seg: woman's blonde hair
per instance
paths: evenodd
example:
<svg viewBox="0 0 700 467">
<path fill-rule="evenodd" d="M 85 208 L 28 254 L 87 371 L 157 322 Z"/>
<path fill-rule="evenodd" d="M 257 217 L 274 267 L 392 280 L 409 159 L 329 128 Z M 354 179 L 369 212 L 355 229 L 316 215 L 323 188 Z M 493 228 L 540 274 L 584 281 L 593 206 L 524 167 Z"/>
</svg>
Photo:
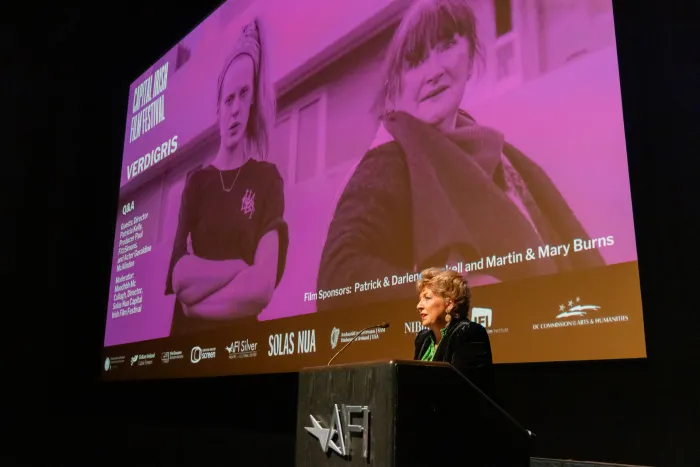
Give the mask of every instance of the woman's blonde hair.
<svg viewBox="0 0 700 467">
<path fill-rule="evenodd" d="M 451 300 L 454 304 L 455 308 L 463 308 L 465 317 L 469 309 L 471 294 L 466 280 L 458 272 L 451 270 L 443 270 L 435 267 L 426 269 L 422 271 L 421 276 L 416 285 L 416 289 L 419 294 L 428 289 L 442 298 Z"/>
<path fill-rule="evenodd" d="M 468 44 L 469 66 L 472 70 L 476 58 L 481 56 L 482 47 L 478 37 L 476 16 L 466 0 L 415 0 L 402 19 L 389 45 L 382 73 L 382 85 L 376 97 L 372 110 L 378 118 L 382 118 L 393 109 L 395 99 L 401 94 L 401 79 L 407 68 L 420 62 L 432 48 L 441 43 L 452 39 L 457 35 L 466 39 Z"/>
<path fill-rule="evenodd" d="M 246 128 L 245 153 L 249 156 L 255 156 L 260 160 L 266 160 L 268 155 L 270 134 L 276 113 L 276 98 L 269 79 L 268 60 L 268 55 L 264 46 L 263 33 L 260 27 L 260 21 L 256 19 L 246 25 L 233 53 L 226 60 L 219 76 L 217 98 L 217 114 L 220 108 L 222 84 L 229 67 L 236 57 L 245 54 L 250 56 L 254 63 L 253 100 Z"/>
</svg>

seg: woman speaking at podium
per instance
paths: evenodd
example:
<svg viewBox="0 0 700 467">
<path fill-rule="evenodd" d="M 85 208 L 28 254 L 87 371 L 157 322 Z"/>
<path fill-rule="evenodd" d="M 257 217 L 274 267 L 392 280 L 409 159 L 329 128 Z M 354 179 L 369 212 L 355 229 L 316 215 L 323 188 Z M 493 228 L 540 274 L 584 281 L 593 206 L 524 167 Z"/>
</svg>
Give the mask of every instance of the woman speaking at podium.
<svg viewBox="0 0 700 467">
<path fill-rule="evenodd" d="M 455 271 L 430 268 L 423 271 L 416 287 L 419 295 L 419 301 L 417 307 L 422 325 L 427 328 L 416 334 L 414 360 L 448 362 L 484 392 L 489 393 L 492 358 L 489 336 L 484 327 L 467 319 L 470 306 L 470 291 L 466 280 Z"/>
<path fill-rule="evenodd" d="M 245 27 L 234 48 L 223 64 L 217 87 L 217 112 L 220 142 L 218 151 L 212 163 L 190 175 L 185 183 L 165 294 L 175 293 L 177 299 L 170 335 L 201 331 L 247 319 L 255 321 L 257 316 L 268 304 L 284 270 L 288 240 L 287 225 L 283 219 L 284 209 L 283 181 L 275 164 L 266 162 L 269 134 L 274 116 L 274 97 L 267 85 L 265 57 L 257 21 L 253 21 Z"/>
</svg>

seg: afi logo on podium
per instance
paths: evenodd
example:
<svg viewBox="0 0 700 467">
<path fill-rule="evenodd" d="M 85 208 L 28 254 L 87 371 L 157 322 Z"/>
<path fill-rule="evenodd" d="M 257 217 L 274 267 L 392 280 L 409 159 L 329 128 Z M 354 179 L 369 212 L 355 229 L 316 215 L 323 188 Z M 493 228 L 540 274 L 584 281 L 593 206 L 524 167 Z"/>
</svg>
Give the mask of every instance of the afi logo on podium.
<svg viewBox="0 0 700 467">
<path fill-rule="evenodd" d="M 319 421 L 312 415 L 310 415 L 312 426 L 304 428 L 319 441 L 322 451 L 327 453 L 329 448 L 342 457 L 350 457 L 351 453 L 351 435 L 354 433 L 361 433 L 363 441 L 363 458 L 368 459 L 369 451 L 369 419 L 370 411 L 367 406 L 351 406 L 342 404 L 342 419 L 338 404 L 334 404 L 331 420 L 329 428 L 324 428 Z M 351 419 L 353 415 L 362 415 L 362 425 L 356 425 L 351 423 Z"/>
</svg>

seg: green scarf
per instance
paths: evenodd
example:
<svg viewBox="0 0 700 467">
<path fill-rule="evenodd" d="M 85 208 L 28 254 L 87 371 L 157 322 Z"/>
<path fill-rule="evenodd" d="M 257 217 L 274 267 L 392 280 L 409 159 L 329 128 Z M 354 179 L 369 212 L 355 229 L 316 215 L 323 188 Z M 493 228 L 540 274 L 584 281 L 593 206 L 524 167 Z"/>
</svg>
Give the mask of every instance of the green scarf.
<svg viewBox="0 0 700 467">
<path fill-rule="evenodd" d="M 421 358 L 421 361 L 433 361 L 437 347 L 435 344 L 435 339 L 433 334 L 431 332 L 430 337 L 431 341 L 428 348 Z M 447 328 L 443 328 L 440 332 L 441 332 L 441 339 L 444 339 L 445 333 Z"/>
</svg>

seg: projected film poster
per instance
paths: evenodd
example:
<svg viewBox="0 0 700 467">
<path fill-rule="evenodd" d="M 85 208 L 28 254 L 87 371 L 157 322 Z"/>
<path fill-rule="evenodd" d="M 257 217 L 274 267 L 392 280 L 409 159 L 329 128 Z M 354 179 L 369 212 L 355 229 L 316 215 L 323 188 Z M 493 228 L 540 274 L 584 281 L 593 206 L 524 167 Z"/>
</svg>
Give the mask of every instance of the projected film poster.
<svg viewBox="0 0 700 467">
<path fill-rule="evenodd" d="M 467 277 L 473 292 L 470 318 L 489 330 L 495 363 L 580 360 L 645 357 L 645 346 L 612 6 L 610 1 L 374 0 L 370 1 L 252 0 L 226 2 L 133 82 L 130 87 L 104 346 L 104 377 L 114 379 L 293 371 L 324 363 L 364 327 L 387 321 L 391 327 L 364 333 L 337 363 L 413 357 L 413 340 L 421 327 L 417 310 L 416 282 L 425 267 L 452 268 Z"/>
</svg>

